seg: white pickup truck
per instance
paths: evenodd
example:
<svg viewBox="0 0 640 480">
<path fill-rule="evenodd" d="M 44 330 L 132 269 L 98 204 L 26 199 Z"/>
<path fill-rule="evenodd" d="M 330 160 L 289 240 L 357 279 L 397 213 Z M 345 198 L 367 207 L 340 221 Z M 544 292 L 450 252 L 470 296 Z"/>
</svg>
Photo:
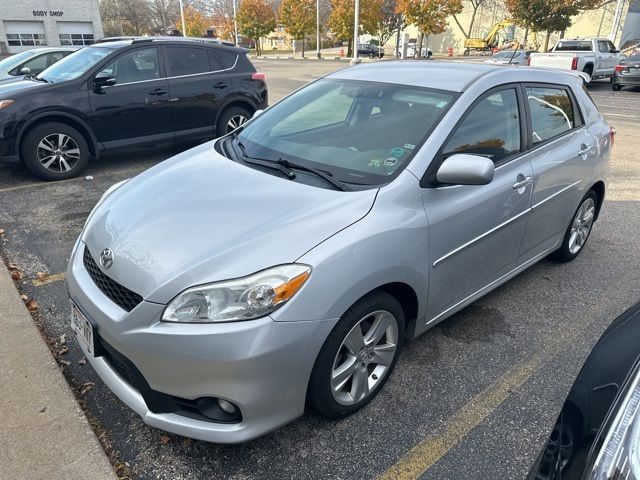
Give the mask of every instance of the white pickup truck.
<svg viewBox="0 0 640 480">
<path fill-rule="evenodd" d="M 592 79 L 601 78 L 608 78 L 612 76 L 616 66 L 623 56 L 610 40 L 606 38 L 578 38 L 576 39 L 561 39 L 549 53 L 533 53 L 530 57 L 530 66 L 586 72 Z"/>
</svg>

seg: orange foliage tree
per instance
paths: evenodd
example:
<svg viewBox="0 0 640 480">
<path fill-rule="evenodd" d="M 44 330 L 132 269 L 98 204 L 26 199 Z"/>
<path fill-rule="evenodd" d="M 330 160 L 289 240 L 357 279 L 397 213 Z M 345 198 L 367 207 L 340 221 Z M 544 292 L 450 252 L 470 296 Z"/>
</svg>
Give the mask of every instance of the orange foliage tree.
<svg viewBox="0 0 640 480">
<path fill-rule="evenodd" d="M 279 11 L 279 20 L 287 33 L 295 40 L 302 40 L 302 57 L 304 57 L 304 38 L 315 30 L 316 22 L 316 0 L 282 0 Z"/>
<path fill-rule="evenodd" d="M 185 31 L 187 37 L 202 37 L 205 33 L 209 23 L 206 17 L 201 12 L 190 6 L 186 6 L 184 9 Z M 183 32 L 182 21 L 179 17 L 176 23 L 176 28 L 181 32 Z"/>
<path fill-rule="evenodd" d="M 238 30 L 245 36 L 254 39 L 256 46 L 256 54 L 260 55 L 262 50 L 260 42 L 260 38 L 267 35 L 275 29 L 276 25 L 276 16 L 272 5 L 264 0 L 242 0 L 237 13 Z"/>
</svg>

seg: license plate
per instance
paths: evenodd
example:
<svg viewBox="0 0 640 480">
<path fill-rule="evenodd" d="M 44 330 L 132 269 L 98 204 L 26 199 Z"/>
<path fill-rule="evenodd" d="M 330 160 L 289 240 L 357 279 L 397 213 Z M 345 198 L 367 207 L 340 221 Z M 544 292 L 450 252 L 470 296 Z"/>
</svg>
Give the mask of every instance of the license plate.
<svg viewBox="0 0 640 480">
<path fill-rule="evenodd" d="M 92 355 L 94 354 L 94 327 L 76 305 L 73 301 L 70 301 L 71 309 L 71 317 L 70 321 L 72 330 L 76 333 L 79 342 L 83 344 L 88 352 Z"/>
</svg>

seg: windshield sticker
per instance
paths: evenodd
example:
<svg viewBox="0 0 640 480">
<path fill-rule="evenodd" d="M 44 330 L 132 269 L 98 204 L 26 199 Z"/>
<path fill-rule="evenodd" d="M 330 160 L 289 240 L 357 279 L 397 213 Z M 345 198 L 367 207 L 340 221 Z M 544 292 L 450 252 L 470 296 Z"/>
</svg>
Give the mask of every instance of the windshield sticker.
<svg viewBox="0 0 640 480">
<path fill-rule="evenodd" d="M 389 157 L 384 160 L 384 165 L 387 166 L 394 166 L 398 163 L 398 159 L 395 157 Z"/>
<path fill-rule="evenodd" d="M 382 166 L 383 160 L 381 159 L 373 159 L 369 162 L 368 166 L 378 168 Z"/>
<path fill-rule="evenodd" d="M 404 149 L 400 147 L 395 147 L 397 148 L 392 148 L 390 151 L 391 156 L 398 158 L 402 157 L 404 153 Z"/>
<path fill-rule="evenodd" d="M 408 143 L 404 145 L 404 148 L 408 150 L 413 150 L 415 147 L 416 146 L 412 144 L 408 144 Z"/>
</svg>

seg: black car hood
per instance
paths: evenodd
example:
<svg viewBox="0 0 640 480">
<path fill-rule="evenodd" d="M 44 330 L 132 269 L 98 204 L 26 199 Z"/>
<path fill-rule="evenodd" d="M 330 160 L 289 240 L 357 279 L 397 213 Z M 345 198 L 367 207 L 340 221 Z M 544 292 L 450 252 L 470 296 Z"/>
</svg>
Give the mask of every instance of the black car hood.
<svg viewBox="0 0 640 480">
<path fill-rule="evenodd" d="M 35 80 L 25 79 L 20 79 L 17 81 L 13 81 L 10 79 L 0 82 L 0 98 L 4 98 L 7 96 L 22 92 L 27 90 L 31 90 L 37 88 L 41 88 L 50 85 L 44 82 L 40 82 Z"/>
</svg>

